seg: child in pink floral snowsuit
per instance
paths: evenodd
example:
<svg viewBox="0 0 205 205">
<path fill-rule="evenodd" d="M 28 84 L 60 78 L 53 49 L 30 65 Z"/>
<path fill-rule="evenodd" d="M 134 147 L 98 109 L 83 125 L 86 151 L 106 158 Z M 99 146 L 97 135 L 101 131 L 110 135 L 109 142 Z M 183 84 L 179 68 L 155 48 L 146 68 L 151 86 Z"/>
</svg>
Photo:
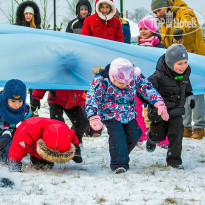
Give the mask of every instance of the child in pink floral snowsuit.
<svg viewBox="0 0 205 205">
<path fill-rule="evenodd" d="M 140 73 L 140 69 L 134 68 L 131 62 L 122 58 L 117 58 L 94 78 L 92 85 L 86 96 L 86 112 L 91 126 L 94 130 L 98 130 L 102 128 L 104 123 L 106 125 L 109 137 L 109 149 L 111 158 L 110 167 L 116 173 L 122 173 L 129 169 L 129 154 L 137 144 L 142 132 L 136 120 L 135 95 L 136 91 L 142 94 L 145 99 L 159 109 L 159 115 L 161 115 L 164 120 L 168 120 L 168 116 L 165 105 L 162 98 L 149 81 Z"/>
</svg>

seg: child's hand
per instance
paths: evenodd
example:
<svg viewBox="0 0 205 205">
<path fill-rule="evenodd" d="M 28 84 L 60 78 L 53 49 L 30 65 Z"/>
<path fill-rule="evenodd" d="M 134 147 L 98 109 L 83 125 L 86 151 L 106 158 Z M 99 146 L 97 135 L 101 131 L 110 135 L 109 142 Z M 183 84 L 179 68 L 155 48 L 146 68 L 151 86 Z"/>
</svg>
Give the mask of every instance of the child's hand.
<svg viewBox="0 0 205 205">
<path fill-rule="evenodd" d="M 192 95 L 190 96 L 188 96 L 188 106 L 189 104 L 192 110 L 195 106 L 195 103 L 194 96 Z"/>
<path fill-rule="evenodd" d="M 90 125 L 91 126 L 93 130 L 97 131 L 105 128 L 104 127 L 104 126 L 100 119 L 101 118 L 97 115 L 96 115 L 94 116 L 93 116 L 89 119 Z"/>
<path fill-rule="evenodd" d="M 160 115 L 161 116 L 163 120 L 168 121 L 169 117 L 169 115 L 167 111 L 167 109 L 164 102 L 163 101 L 159 101 L 154 104 L 154 105 L 158 110 L 158 115 Z"/>
</svg>

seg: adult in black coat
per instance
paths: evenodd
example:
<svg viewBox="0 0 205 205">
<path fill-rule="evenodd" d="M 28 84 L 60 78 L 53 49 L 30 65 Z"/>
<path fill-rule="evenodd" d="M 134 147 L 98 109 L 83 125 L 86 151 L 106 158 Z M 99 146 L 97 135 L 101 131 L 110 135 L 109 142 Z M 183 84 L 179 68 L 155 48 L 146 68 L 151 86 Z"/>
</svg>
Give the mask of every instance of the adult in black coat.
<svg viewBox="0 0 205 205">
<path fill-rule="evenodd" d="M 67 28 L 66 27 L 66 32 L 73 33 L 81 34 L 81 32 L 83 25 L 84 20 L 86 17 L 91 15 L 92 9 L 90 4 L 88 0 L 79 0 L 76 6 L 76 14 L 77 18 L 74 19 L 69 22 Z"/>
<path fill-rule="evenodd" d="M 182 116 L 185 112 L 184 104 L 185 106 L 186 97 L 193 95 L 192 88 L 189 77 L 192 69 L 188 65 L 188 54 L 186 50 L 183 45 L 175 44 L 168 48 L 166 54 L 162 55 L 158 61 L 156 71 L 147 79 L 152 83 L 154 87 L 160 94 L 163 98 L 169 115 L 169 120 L 164 122 L 157 112 L 157 109 L 151 105 L 149 105 L 149 109 L 148 116 L 151 122 L 150 129 L 147 135 L 148 140 L 146 145 L 147 151 L 154 151 L 157 143 L 158 143 L 164 140 L 166 136 L 168 136 L 169 142 L 169 146 L 166 160 L 168 165 L 171 165 L 172 167 L 182 169 L 183 169 L 181 155 L 182 147 L 183 129 L 184 131 Z M 193 107 L 193 102 L 189 105 Z"/>
<path fill-rule="evenodd" d="M 42 28 L 40 27 L 41 23 L 41 18 L 39 8 L 37 4 L 35 2 L 31 1 L 25 1 L 18 6 L 16 14 L 16 21 L 15 25 L 25 26 L 27 27 L 38 28 Z M 25 16 L 27 13 L 32 14 L 32 18 L 30 20 L 26 20 L 26 18 Z"/>
</svg>

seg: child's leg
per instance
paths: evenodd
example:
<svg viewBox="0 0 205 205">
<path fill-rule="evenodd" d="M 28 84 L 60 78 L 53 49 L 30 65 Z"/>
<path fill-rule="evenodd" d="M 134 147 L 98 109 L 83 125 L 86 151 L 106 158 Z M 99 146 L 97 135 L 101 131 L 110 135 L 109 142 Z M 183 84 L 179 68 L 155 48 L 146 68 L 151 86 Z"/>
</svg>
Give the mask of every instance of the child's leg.
<svg viewBox="0 0 205 205">
<path fill-rule="evenodd" d="M 51 104 L 49 105 L 50 107 L 50 117 L 51 119 L 55 119 L 61 121 L 61 122 L 65 122 L 63 116 L 63 107 L 59 105 L 55 104 Z"/>
<path fill-rule="evenodd" d="M 142 105 L 144 104 L 136 97 L 138 96 L 135 96 L 136 102 L 136 108 L 137 114 L 136 119 L 138 124 L 142 131 L 142 135 L 140 139 L 138 140 L 141 141 L 145 141 L 147 138 L 147 134 L 146 136 L 147 130 L 144 118 L 142 114 L 143 110 Z"/>
<path fill-rule="evenodd" d="M 142 131 L 138 124 L 136 120 L 133 120 L 125 124 L 123 124 L 123 126 L 124 128 L 127 141 L 128 153 L 129 154 L 133 149 L 136 145 L 142 134 Z"/>
<path fill-rule="evenodd" d="M 184 129 L 183 124 L 183 120 L 181 116 L 177 117 L 176 117 L 169 120 L 168 134 L 169 142 L 169 146 L 167 154 L 167 159 L 166 157 L 167 164 L 172 165 L 181 165 L 182 163 L 181 155 L 182 147 L 183 129 Z"/>
<path fill-rule="evenodd" d="M 54 165 L 54 163 L 48 161 L 43 159 L 39 159 L 31 155 L 30 154 L 30 159 L 31 167 L 37 169 L 35 170 L 39 170 L 42 169 L 40 170 L 52 169 Z"/>
<path fill-rule="evenodd" d="M 66 114 L 69 118 L 73 125 L 72 128 L 73 129 L 75 130 L 75 134 L 76 134 L 78 138 L 80 143 L 82 143 L 82 137 L 85 131 L 89 124 L 89 122 L 85 113 L 82 108 L 83 107 L 78 106 L 74 106 L 76 107 L 73 107 L 69 109 L 64 109 L 64 110 Z"/>
</svg>

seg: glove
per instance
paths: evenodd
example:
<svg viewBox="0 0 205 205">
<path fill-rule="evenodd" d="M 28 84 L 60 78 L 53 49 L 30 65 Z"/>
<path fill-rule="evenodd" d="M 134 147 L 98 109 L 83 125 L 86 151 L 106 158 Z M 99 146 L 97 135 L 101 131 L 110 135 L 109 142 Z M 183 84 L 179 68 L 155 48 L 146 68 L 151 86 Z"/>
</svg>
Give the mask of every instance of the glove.
<svg viewBox="0 0 205 205">
<path fill-rule="evenodd" d="M 188 102 L 187 100 L 188 106 L 189 104 L 192 110 L 195 106 L 195 102 L 194 97 L 193 95 L 189 96 L 188 97 Z"/>
<path fill-rule="evenodd" d="M 31 110 L 33 113 L 37 108 L 40 109 L 40 100 L 33 99 L 31 103 L 30 102 Z"/>
<path fill-rule="evenodd" d="M 167 109 L 164 102 L 163 101 L 159 101 L 154 104 L 154 105 L 158 110 L 158 115 L 160 115 L 161 116 L 163 120 L 168 121 L 169 117 L 169 115 L 167 111 Z"/>
<path fill-rule="evenodd" d="M 0 137 L 0 151 L 6 147 L 12 140 L 12 135 L 10 131 L 9 130 L 5 130 L 7 131 L 4 131 L 2 135 Z"/>
<path fill-rule="evenodd" d="M 89 119 L 90 125 L 91 126 L 93 130 L 97 131 L 103 129 L 104 127 L 103 123 L 101 121 L 99 116 L 98 115 L 94 115 L 96 116 L 93 116 Z"/>
<path fill-rule="evenodd" d="M 14 172 L 22 172 L 22 162 L 20 161 L 16 161 L 10 160 L 8 164 L 9 170 L 9 171 Z"/>
<path fill-rule="evenodd" d="M 7 178 L 1 178 L 0 181 L 0 187 L 5 187 L 3 188 L 10 187 L 12 188 L 15 184 L 14 182 Z"/>
</svg>

